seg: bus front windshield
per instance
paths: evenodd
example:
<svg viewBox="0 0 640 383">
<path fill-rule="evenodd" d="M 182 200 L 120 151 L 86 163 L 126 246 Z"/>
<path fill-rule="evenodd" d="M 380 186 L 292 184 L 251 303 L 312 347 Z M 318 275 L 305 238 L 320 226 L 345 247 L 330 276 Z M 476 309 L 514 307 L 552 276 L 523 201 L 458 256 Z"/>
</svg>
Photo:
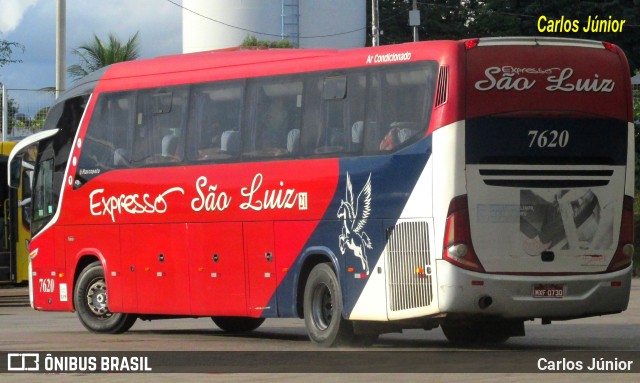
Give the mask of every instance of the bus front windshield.
<svg viewBox="0 0 640 383">
<path fill-rule="evenodd" d="M 85 95 L 68 99 L 55 105 L 49 113 L 45 122 L 44 129 L 58 129 L 58 133 L 49 139 L 40 142 L 36 167 L 33 192 L 32 227 L 32 234 L 35 235 L 45 227 L 55 215 L 57 210 L 62 187 L 64 174 L 74 138 L 82 117 L 89 95 Z"/>
</svg>

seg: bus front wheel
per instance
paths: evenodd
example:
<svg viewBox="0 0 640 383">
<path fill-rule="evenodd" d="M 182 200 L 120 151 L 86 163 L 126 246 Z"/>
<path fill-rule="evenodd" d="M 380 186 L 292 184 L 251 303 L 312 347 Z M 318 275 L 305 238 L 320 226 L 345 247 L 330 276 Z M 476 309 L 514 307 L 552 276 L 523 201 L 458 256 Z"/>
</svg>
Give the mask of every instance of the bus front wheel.
<svg viewBox="0 0 640 383">
<path fill-rule="evenodd" d="M 309 338 L 315 343 L 323 347 L 331 347 L 349 343 L 354 339 L 352 323 L 342 317 L 342 296 L 337 276 L 329 263 L 322 263 L 313 268 L 306 282 L 304 293 L 304 319 Z"/>
<path fill-rule="evenodd" d="M 84 327 L 93 332 L 102 333 L 109 333 L 113 334 L 125 332 L 132 327 L 136 320 L 136 316 L 131 314 L 109 312 L 107 298 L 107 291 L 103 269 L 100 262 L 94 262 L 83 269 L 77 281 L 74 292 L 74 305 L 78 316 Z"/>
</svg>

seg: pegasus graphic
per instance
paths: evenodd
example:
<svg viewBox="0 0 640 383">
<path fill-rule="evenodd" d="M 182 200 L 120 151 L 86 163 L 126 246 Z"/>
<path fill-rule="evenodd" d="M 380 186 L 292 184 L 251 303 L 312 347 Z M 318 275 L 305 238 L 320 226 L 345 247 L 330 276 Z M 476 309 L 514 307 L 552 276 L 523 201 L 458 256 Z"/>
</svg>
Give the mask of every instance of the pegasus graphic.
<svg viewBox="0 0 640 383">
<path fill-rule="evenodd" d="M 371 241 L 368 235 L 363 230 L 366 224 L 371 211 L 371 196 L 372 192 L 371 181 L 371 173 L 363 188 L 358 195 L 356 200 L 354 201 L 353 187 L 348 173 L 347 172 L 346 193 L 346 198 L 342 200 L 336 216 L 342 220 L 343 225 L 339 239 L 340 252 L 344 255 L 347 248 L 353 252 L 354 256 L 360 258 L 363 270 L 369 275 L 369 267 L 366 252 L 367 249 L 373 249 Z"/>
</svg>

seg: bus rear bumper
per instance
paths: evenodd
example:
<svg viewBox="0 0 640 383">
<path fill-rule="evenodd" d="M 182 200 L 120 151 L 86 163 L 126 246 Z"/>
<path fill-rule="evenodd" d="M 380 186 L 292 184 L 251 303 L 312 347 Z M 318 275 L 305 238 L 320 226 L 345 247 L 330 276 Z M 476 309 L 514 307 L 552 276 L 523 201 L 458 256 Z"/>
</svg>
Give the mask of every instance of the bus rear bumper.
<svg viewBox="0 0 640 383">
<path fill-rule="evenodd" d="M 437 260 L 438 299 L 440 312 L 444 314 L 471 316 L 489 316 L 502 318 L 521 319 L 543 318 L 549 320 L 564 320 L 622 312 L 628 307 L 632 273 L 631 267 L 612 273 L 600 274 L 549 276 L 509 275 L 487 274 L 468 271 L 457 267 L 444 260 Z M 562 297 L 536 297 L 533 289 L 542 290 L 546 288 L 553 292 L 562 289 Z"/>
</svg>

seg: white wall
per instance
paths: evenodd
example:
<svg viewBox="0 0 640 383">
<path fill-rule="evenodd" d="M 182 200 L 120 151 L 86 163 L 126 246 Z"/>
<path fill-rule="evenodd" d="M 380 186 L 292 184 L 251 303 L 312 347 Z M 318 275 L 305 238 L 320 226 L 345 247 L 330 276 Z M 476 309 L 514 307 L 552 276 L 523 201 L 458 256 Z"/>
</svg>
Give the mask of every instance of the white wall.
<svg viewBox="0 0 640 383">
<path fill-rule="evenodd" d="M 186 53 L 239 46 L 247 35 L 254 35 L 261 40 L 280 40 L 282 29 L 282 0 L 183 0 L 183 7 L 231 26 L 215 22 L 183 9 L 183 52 Z M 364 46 L 366 35 L 365 25 L 366 21 L 366 0 L 299 0 L 299 28 L 301 37 L 300 47 L 313 47 L 344 48 Z M 339 34 L 322 38 L 303 38 L 307 36 L 323 36 Z M 346 34 L 340 33 L 354 30 L 358 31 Z M 246 30 L 235 28 L 229 26 L 239 27 Z"/>
</svg>

